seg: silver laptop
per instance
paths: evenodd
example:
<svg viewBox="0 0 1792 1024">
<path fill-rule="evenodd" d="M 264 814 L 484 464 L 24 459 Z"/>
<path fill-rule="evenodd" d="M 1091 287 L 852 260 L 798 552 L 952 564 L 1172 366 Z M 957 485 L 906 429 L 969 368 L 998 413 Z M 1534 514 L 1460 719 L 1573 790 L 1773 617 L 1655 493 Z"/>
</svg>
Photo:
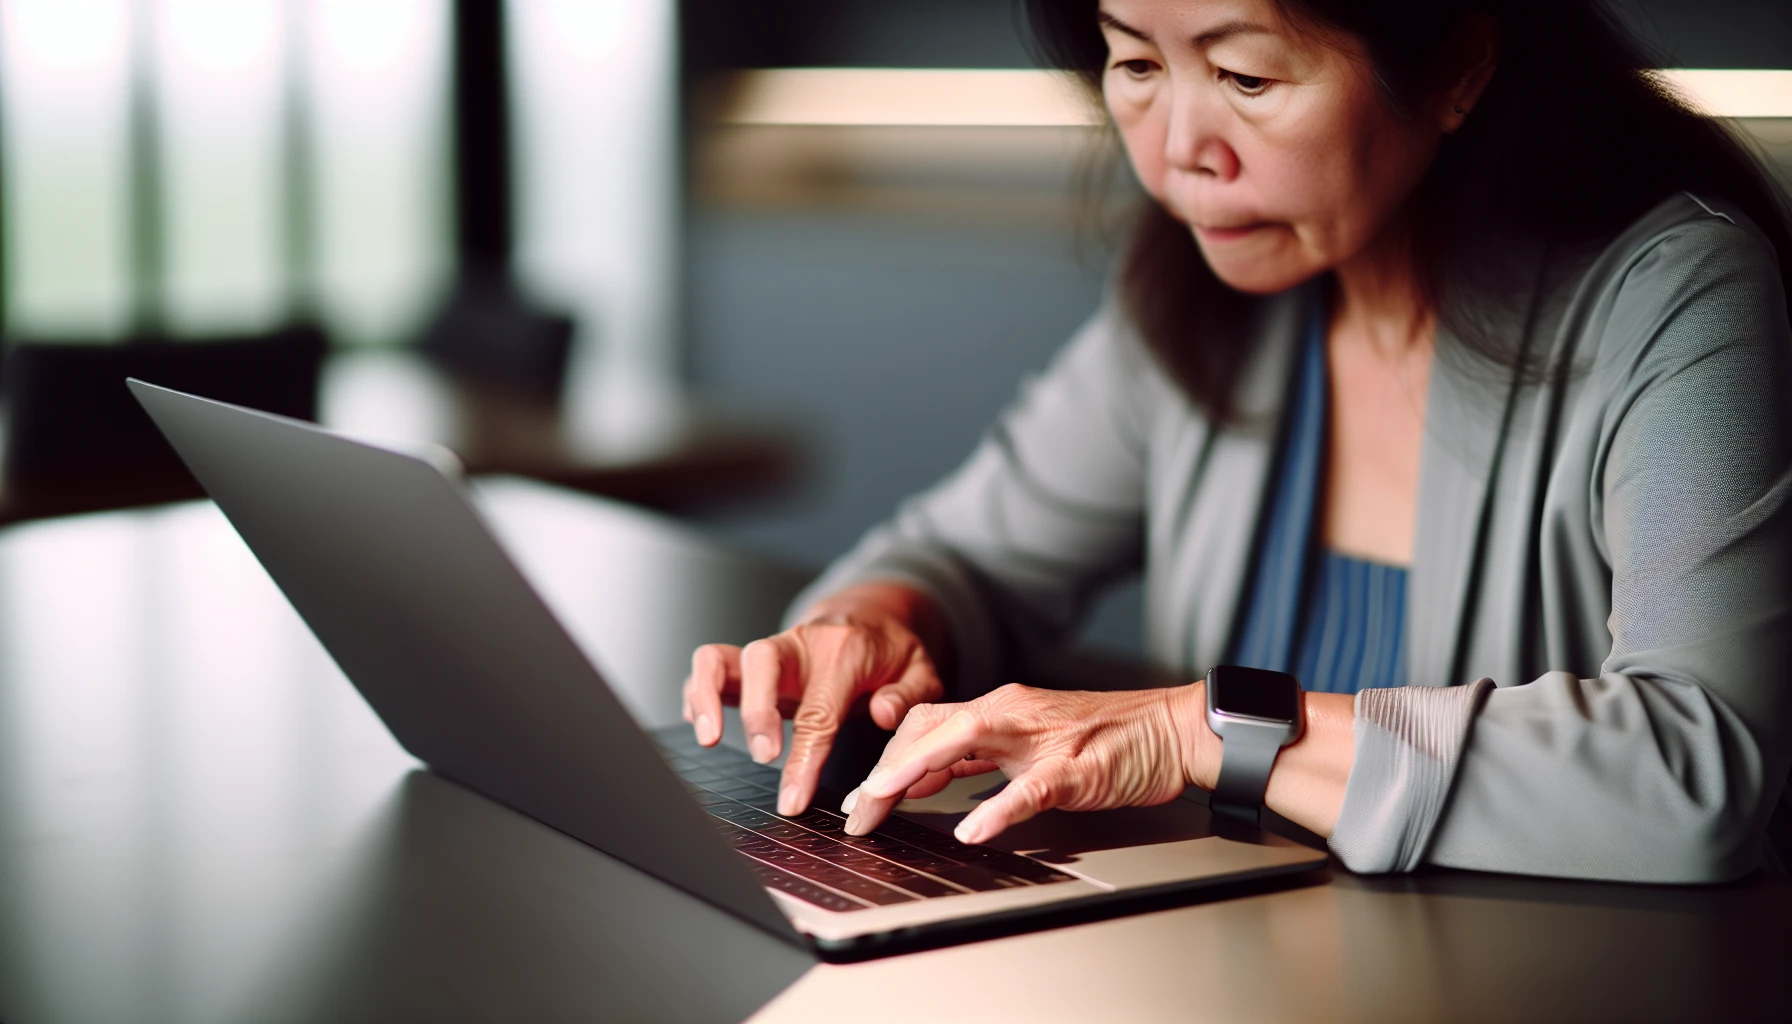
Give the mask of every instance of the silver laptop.
<svg viewBox="0 0 1792 1024">
<path fill-rule="evenodd" d="M 699 748 L 684 727 L 643 732 L 505 552 L 459 483 L 457 460 L 444 449 L 400 450 L 355 440 L 315 426 L 131 380 L 130 388 L 311 629 L 403 747 L 431 769 L 828 959 L 855 959 L 1187 901 L 1203 890 L 1312 871 L 1327 859 L 1322 851 L 1218 817 L 1190 798 L 1158 807 L 1080 814 L 1048 812 L 1011 829 L 988 846 L 965 846 L 950 836 L 959 815 L 900 812 L 868 837 L 846 836 L 836 793 L 820 793 L 812 810 L 790 819 L 775 814 L 777 773 L 729 747 Z"/>
</svg>

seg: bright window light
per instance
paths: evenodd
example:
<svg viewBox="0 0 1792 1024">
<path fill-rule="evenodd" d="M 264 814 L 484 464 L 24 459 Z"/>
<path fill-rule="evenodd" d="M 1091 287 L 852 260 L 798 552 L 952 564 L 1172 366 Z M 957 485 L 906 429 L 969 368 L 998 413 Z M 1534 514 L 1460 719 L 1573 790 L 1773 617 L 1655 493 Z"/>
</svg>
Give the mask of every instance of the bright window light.
<svg viewBox="0 0 1792 1024">
<path fill-rule="evenodd" d="M 155 14 L 153 68 L 162 154 L 164 256 L 167 291 L 163 298 L 168 327 L 176 333 L 204 333 L 266 329 L 284 318 L 289 300 L 284 254 L 282 136 L 284 0 L 162 0 L 146 7 Z"/>
<path fill-rule="evenodd" d="M 792 68 L 747 72 L 736 78 L 728 107 L 721 114 L 722 124 L 744 125 L 983 126 L 1081 126 L 1099 123 L 1099 112 L 1068 76 L 1057 71 L 958 69 Z M 1672 69 L 1657 72 L 1700 109 L 1717 116 L 1748 118 L 1792 117 L 1792 71 Z"/>
<path fill-rule="evenodd" d="M 261 330 L 292 316 L 297 298 L 314 297 L 335 337 L 352 342 L 405 340 L 438 294 L 451 261 L 448 227 L 447 97 L 450 0 L 0 0 L 0 121 L 4 126 L 8 326 L 14 333 L 107 339 L 128 334 L 133 314 L 130 108 L 136 46 L 152 86 L 160 188 L 162 293 L 155 297 L 175 335 Z M 310 267 L 295 266 L 293 241 L 286 236 L 294 188 L 309 188 Z M 286 117 L 295 84 L 309 128 L 308 159 L 290 167 Z"/>
<path fill-rule="evenodd" d="M 312 110 L 318 287 L 325 317 L 337 339 L 353 343 L 403 341 L 436 299 L 450 267 L 447 93 L 450 0 L 294 0 L 304 13 L 299 50 L 306 55 L 302 69 Z"/>
<path fill-rule="evenodd" d="M 580 330 L 572 371 L 573 409 L 608 410 L 673 378 L 676 371 L 674 308 L 678 203 L 675 3 L 671 0 L 513 0 L 507 5 L 515 132 L 517 219 L 516 269 L 525 286 L 575 314 Z M 613 384 L 624 379 L 636 384 L 616 392 Z"/>
<path fill-rule="evenodd" d="M 17 334 L 104 338 L 123 335 L 129 328 L 132 310 L 127 162 L 130 59 L 130 0 L 0 0 L 0 121 L 5 131 L 0 147 L 5 159 L 7 329 Z"/>
<path fill-rule="evenodd" d="M 1715 116 L 1738 118 L 1792 118 L 1792 70 L 1668 69 L 1657 73 L 1660 78 L 1681 94 L 1694 107 Z"/>
<path fill-rule="evenodd" d="M 738 77 L 732 106 L 724 115 L 724 122 L 747 125 L 1022 126 L 1075 126 L 1099 123 L 1099 113 L 1081 94 L 1069 75 L 1047 71 L 989 69 L 792 68 L 749 72 Z"/>
</svg>

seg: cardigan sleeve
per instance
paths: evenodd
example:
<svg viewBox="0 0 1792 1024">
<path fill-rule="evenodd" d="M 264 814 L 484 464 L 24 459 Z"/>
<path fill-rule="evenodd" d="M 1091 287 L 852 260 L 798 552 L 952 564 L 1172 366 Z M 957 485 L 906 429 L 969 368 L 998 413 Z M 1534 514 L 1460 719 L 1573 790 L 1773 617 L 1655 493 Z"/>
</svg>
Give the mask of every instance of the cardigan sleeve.
<svg viewBox="0 0 1792 1024">
<path fill-rule="evenodd" d="M 786 619 L 793 622 L 818 597 L 861 582 L 894 580 L 927 593 L 945 621 L 953 653 L 951 665 L 941 666 L 954 699 L 966 699 L 998 685 L 1023 655 L 1063 640 L 1100 586 L 1137 568 L 1141 557 L 1145 463 L 1145 394 L 1138 384 L 1151 359 L 1110 303 L 1086 323 L 1042 375 L 1028 382 L 962 467 L 935 487 L 905 502 L 892 520 L 872 530 L 795 600 Z"/>
<path fill-rule="evenodd" d="M 1669 230 L 1631 262 L 1604 300 L 1591 398 L 1603 403 L 1588 525 L 1610 578 L 1610 655 L 1591 679 L 1564 672 L 1455 689 L 1414 687 L 1357 696 L 1357 753 L 1332 845 L 1349 868 L 1365 871 L 1408 870 L 1424 861 L 1459 868 L 1646 882 L 1708 882 L 1737 877 L 1758 864 L 1760 835 L 1786 780 L 1792 737 L 1792 354 L 1785 301 L 1771 248 L 1721 214 Z"/>
</svg>

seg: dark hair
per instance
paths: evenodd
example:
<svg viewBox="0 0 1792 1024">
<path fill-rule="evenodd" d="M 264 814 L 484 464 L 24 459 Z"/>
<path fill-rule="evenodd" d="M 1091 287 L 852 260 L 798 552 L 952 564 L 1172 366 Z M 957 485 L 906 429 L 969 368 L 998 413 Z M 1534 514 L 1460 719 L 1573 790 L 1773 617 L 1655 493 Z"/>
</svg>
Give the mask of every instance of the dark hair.
<svg viewBox="0 0 1792 1024">
<path fill-rule="evenodd" d="M 1605 242 L 1676 190 L 1733 203 L 1763 231 L 1779 255 L 1782 286 L 1792 298 L 1792 225 L 1784 196 L 1747 144 L 1726 123 L 1694 112 L 1644 73 L 1655 66 L 1644 46 L 1616 22 L 1601 0 L 1276 0 L 1295 24 L 1342 29 L 1365 45 L 1379 86 L 1397 114 L 1410 110 L 1454 69 L 1446 65 L 1472 15 L 1497 23 L 1501 45 L 1497 68 L 1462 130 L 1448 137 L 1413 197 L 1414 250 L 1423 288 L 1446 328 L 1471 352 L 1523 373 L 1553 373 L 1489 327 L 1502 307 L 1523 290 L 1536 269 L 1512 265 L 1516 238 L 1574 245 Z M 1148 345 L 1194 401 L 1215 419 L 1225 419 L 1255 300 L 1224 285 L 1206 265 L 1187 227 L 1147 198 L 1134 226 L 1119 269 L 1118 296 Z M 1051 65 L 1075 72 L 1099 95 L 1107 49 L 1097 21 L 1098 0 L 1023 0 L 1035 42 Z M 1547 154 L 1548 168 L 1536 168 L 1538 153 Z"/>
</svg>

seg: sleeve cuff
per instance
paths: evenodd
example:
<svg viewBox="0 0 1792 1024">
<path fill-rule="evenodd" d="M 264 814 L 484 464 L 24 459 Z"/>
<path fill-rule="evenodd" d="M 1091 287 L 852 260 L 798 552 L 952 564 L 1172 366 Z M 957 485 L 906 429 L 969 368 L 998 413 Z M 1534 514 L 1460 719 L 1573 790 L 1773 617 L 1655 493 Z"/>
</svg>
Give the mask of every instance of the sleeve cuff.
<svg viewBox="0 0 1792 1024">
<path fill-rule="evenodd" d="M 1468 686 L 1375 688 L 1358 692 L 1354 706 L 1354 758 L 1341 811 L 1330 840 L 1330 847 L 1349 870 L 1365 873 L 1409 871 L 1421 864 L 1446 803 L 1459 761 L 1474 719 L 1494 683 L 1485 677 Z"/>
</svg>

